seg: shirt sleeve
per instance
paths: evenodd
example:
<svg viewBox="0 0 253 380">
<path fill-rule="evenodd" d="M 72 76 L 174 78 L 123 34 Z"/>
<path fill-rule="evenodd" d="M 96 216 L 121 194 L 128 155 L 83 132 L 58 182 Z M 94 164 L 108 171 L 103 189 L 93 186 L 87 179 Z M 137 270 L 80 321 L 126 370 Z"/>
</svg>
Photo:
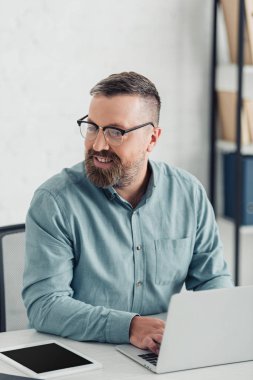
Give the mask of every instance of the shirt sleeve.
<svg viewBox="0 0 253 380">
<path fill-rule="evenodd" d="M 67 216 L 54 195 L 46 190 L 38 190 L 33 199 L 26 220 L 26 251 L 24 277 L 24 285 L 22 294 L 31 326 L 41 332 L 50 333 L 82 341 L 96 341 L 114 343 L 129 343 L 129 328 L 133 317 L 138 314 L 106 308 L 102 306 L 93 306 L 75 299 L 73 290 L 71 286 L 75 262 L 75 258 L 70 229 Z"/>
<path fill-rule="evenodd" d="M 196 195 L 195 209 L 196 219 L 196 232 L 193 256 L 189 268 L 187 277 L 185 282 L 187 290 L 205 290 L 219 288 L 233 287 L 234 285 L 227 267 L 227 264 L 224 258 L 223 252 L 223 248 L 214 214 L 213 209 L 208 199 L 205 191 L 202 185 L 199 184 Z"/>
</svg>

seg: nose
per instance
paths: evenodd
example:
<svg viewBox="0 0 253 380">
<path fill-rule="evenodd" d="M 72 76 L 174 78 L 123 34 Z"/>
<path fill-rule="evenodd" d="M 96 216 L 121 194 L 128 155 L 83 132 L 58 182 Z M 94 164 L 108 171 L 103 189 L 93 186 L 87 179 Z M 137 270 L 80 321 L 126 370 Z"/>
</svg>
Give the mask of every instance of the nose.
<svg viewBox="0 0 253 380">
<path fill-rule="evenodd" d="M 99 129 L 99 131 L 97 135 L 93 145 L 93 149 L 96 151 L 107 150 L 109 150 L 109 146 L 107 141 L 105 137 L 102 129 Z"/>
</svg>

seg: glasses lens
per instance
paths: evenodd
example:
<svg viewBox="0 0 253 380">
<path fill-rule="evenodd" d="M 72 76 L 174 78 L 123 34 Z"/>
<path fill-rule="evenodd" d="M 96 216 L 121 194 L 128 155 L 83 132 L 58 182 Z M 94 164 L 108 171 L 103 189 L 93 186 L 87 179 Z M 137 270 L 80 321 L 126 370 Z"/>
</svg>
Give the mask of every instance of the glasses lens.
<svg viewBox="0 0 253 380">
<path fill-rule="evenodd" d="M 104 132 L 104 134 L 109 143 L 115 146 L 119 145 L 121 144 L 123 140 L 123 136 L 122 136 L 121 132 L 116 129 L 112 128 L 107 128 Z"/>
<path fill-rule="evenodd" d="M 83 122 L 80 127 L 81 134 L 85 139 L 90 140 L 94 140 L 96 137 L 98 133 L 98 128 L 94 125 L 87 122 Z"/>
</svg>

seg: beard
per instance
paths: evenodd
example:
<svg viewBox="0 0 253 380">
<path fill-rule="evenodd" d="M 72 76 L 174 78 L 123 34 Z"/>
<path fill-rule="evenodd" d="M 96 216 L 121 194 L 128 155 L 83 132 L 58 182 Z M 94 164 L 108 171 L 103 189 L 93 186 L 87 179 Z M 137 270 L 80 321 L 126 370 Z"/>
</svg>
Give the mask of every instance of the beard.
<svg viewBox="0 0 253 380">
<path fill-rule="evenodd" d="M 143 166 L 145 162 L 145 153 L 143 152 L 138 159 L 134 162 L 128 162 L 123 164 L 120 159 L 115 153 L 103 150 L 99 152 L 97 152 L 91 149 L 86 152 L 84 164 L 86 171 L 87 176 L 90 181 L 97 187 L 101 188 L 105 188 L 113 186 L 115 188 L 123 188 L 129 186 L 137 177 L 140 170 Z M 94 161 L 94 155 L 106 158 L 110 158 L 112 162 L 110 168 L 106 169 L 99 168 L 95 166 Z"/>
</svg>

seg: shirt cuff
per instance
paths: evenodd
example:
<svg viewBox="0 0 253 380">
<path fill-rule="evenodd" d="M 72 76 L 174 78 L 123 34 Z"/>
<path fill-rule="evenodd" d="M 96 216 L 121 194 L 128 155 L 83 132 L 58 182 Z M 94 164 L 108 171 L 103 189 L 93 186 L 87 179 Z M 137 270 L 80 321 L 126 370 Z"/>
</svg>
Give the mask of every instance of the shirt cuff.
<svg viewBox="0 0 253 380">
<path fill-rule="evenodd" d="M 131 322 L 133 318 L 134 317 L 139 315 L 140 314 L 126 312 L 124 311 L 111 310 L 109 314 L 107 319 L 106 330 L 106 341 L 109 343 L 121 344 L 130 342 L 129 335 L 129 330 Z"/>
<path fill-rule="evenodd" d="M 230 276 L 228 274 L 227 276 L 223 276 L 217 277 L 197 286 L 194 290 L 198 291 L 201 290 L 208 290 L 220 288 L 229 288 L 234 287 L 234 284 Z"/>
</svg>

